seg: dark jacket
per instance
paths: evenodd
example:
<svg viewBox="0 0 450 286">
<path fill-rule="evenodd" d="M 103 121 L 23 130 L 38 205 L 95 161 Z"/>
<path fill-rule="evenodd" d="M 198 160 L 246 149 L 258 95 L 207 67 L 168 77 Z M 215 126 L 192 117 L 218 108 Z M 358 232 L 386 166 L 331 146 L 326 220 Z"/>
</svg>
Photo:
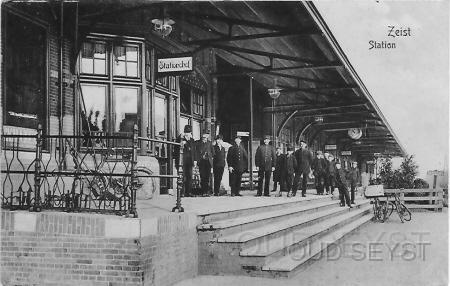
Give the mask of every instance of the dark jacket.
<svg viewBox="0 0 450 286">
<path fill-rule="evenodd" d="M 183 140 L 185 143 L 183 147 L 183 157 L 182 162 L 184 166 L 193 166 L 193 162 L 196 161 L 196 146 L 195 142 L 193 138 L 190 138 L 190 140 L 185 140 L 187 139 L 183 136 L 181 135 L 177 138 L 176 142 L 181 143 Z M 179 152 L 181 147 L 177 146 L 174 149 L 174 156 L 177 168 L 178 168 L 180 161 Z"/>
<path fill-rule="evenodd" d="M 326 172 L 327 164 L 326 160 L 323 158 L 319 158 L 315 157 L 312 163 L 312 168 L 314 172 L 314 175 L 324 174 Z"/>
<path fill-rule="evenodd" d="M 281 178 L 281 171 L 283 168 L 284 161 L 285 155 L 283 154 L 279 154 L 281 155 L 276 155 L 276 159 L 275 170 L 273 174 L 273 181 L 276 182 L 280 182 Z"/>
<path fill-rule="evenodd" d="M 225 167 L 226 154 L 225 149 L 224 147 L 220 147 L 216 144 L 214 147 L 214 153 L 213 162 L 213 166 L 218 168 Z"/>
<path fill-rule="evenodd" d="M 345 171 L 342 167 L 341 169 L 337 170 L 336 168 L 336 182 L 338 186 L 343 186 L 347 187 L 348 185 L 348 184 Z"/>
<path fill-rule="evenodd" d="M 258 147 L 255 156 L 255 165 L 261 169 L 265 171 L 271 171 L 273 166 L 274 167 L 275 167 L 276 161 L 276 154 L 275 150 L 272 146 L 263 144 Z"/>
<path fill-rule="evenodd" d="M 196 159 L 197 161 L 204 160 L 208 160 L 210 164 L 210 166 L 213 166 L 213 164 L 214 150 L 211 141 L 203 142 L 201 139 L 196 142 Z"/>
<path fill-rule="evenodd" d="M 282 170 L 283 173 L 291 175 L 294 173 L 297 168 L 297 161 L 294 155 L 294 154 L 290 155 L 285 155 L 284 162 Z"/>
<path fill-rule="evenodd" d="M 354 168 L 352 166 L 348 172 L 348 181 L 349 179 L 350 183 L 355 184 L 359 183 L 360 179 L 360 175 L 359 170 L 358 168 Z"/>
<path fill-rule="evenodd" d="M 332 176 L 335 177 L 337 169 L 336 171 L 336 169 L 334 160 L 332 161 L 327 161 L 327 167 L 326 172 L 328 176 Z"/>
<path fill-rule="evenodd" d="M 247 161 L 248 159 L 246 150 L 242 147 L 242 145 L 238 146 L 235 144 L 229 148 L 227 156 L 227 161 L 228 167 L 231 167 L 241 173 L 245 171 L 247 168 Z"/>
<path fill-rule="evenodd" d="M 307 174 L 310 172 L 311 165 L 313 160 L 313 156 L 311 152 L 307 149 L 298 149 L 294 154 L 296 158 L 297 162 L 297 168 L 296 172 L 300 173 Z"/>
</svg>

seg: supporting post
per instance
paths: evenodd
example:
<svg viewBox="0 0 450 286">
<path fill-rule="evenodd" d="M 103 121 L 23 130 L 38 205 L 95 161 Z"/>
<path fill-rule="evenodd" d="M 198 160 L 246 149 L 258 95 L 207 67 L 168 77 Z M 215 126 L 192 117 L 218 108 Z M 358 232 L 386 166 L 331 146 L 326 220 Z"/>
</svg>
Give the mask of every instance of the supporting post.
<svg viewBox="0 0 450 286">
<path fill-rule="evenodd" d="M 34 211 L 39 212 L 41 211 L 41 204 L 40 189 L 41 181 L 40 177 L 42 157 L 42 125 L 38 124 L 36 139 L 35 163 L 34 165 L 35 169 L 34 180 L 34 203 L 32 207 L 31 206 L 30 211 Z"/>
<path fill-rule="evenodd" d="M 250 85 L 249 99 L 250 103 L 250 134 L 249 151 L 250 165 L 249 163 L 250 181 L 250 189 L 252 192 L 253 188 L 253 154 L 252 150 L 253 138 L 253 77 L 250 77 L 249 83 Z"/>
<path fill-rule="evenodd" d="M 172 210 L 172 212 L 178 211 L 179 212 L 184 212 L 184 208 L 181 205 L 181 189 L 183 186 L 183 150 L 184 146 L 180 145 L 179 148 L 179 162 L 177 172 L 178 177 L 177 178 L 177 194 L 176 205 Z"/>
<path fill-rule="evenodd" d="M 137 217 L 136 202 L 136 193 L 138 181 L 137 179 L 136 168 L 137 162 L 138 140 L 138 128 L 137 124 L 134 124 L 133 135 L 133 147 L 131 165 L 131 188 L 130 201 L 128 213 L 131 217 Z"/>
</svg>

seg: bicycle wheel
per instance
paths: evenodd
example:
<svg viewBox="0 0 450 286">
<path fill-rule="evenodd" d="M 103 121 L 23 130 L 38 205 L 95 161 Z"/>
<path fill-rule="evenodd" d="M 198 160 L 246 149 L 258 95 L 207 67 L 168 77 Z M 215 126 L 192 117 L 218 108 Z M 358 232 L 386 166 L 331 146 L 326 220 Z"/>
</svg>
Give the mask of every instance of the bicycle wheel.
<svg viewBox="0 0 450 286">
<path fill-rule="evenodd" d="M 407 207 L 403 204 L 401 202 L 398 206 L 398 212 L 401 220 L 410 221 L 411 219 L 411 213 Z"/>
<path fill-rule="evenodd" d="M 387 202 L 380 202 L 380 212 L 379 217 L 380 215 L 380 221 L 383 223 L 387 220 L 388 216 L 389 208 Z"/>
</svg>

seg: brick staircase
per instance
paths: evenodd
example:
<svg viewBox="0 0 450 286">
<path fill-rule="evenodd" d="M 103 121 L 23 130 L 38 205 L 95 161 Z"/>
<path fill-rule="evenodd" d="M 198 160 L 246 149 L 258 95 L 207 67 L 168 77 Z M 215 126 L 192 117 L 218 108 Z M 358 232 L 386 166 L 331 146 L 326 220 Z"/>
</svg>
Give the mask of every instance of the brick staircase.
<svg viewBox="0 0 450 286">
<path fill-rule="evenodd" d="M 203 223 L 197 227 L 199 238 L 199 273 L 203 275 L 242 275 L 272 277 L 291 277 L 306 267 L 319 255 L 330 246 L 339 242 L 346 234 L 350 233 L 371 219 L 371 206 L 368 200 L 357 200 L 354 208 L 340 207 L 339 202 L 327 196 L 319 197 L 315 196 L 310 199 L 262 207 L 215 214 L 203 218 Z"/>
</svg>

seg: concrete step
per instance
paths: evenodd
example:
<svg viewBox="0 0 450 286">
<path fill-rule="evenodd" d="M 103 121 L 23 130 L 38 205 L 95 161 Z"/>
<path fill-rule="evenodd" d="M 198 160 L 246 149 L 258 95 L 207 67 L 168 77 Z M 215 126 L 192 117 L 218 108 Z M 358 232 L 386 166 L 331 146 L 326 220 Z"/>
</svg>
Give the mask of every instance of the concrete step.
<svg viewBox="0 0 450 286">
<path fill-rule="evenodd" d="M 295 275 L 303 268 L 301 267 L 308 265 L 308 262 L 313 262 L 315 257 L 319 255 L 330 246 L 335 245 L 340 241 L 348 234 L 360 227 L 371 220 L 372 216 L 370 212 L 370 208 L 368 208 L 368 212 L 364 215 L 356 220 L 323 236 L 319 239 L 313 241 L 305 246 L 308 249 L 302 248 L 293 252 L 288 255 L 267 264 L 262 267 L 262 271 L 267 273 L 263 276 L 274 277 L 289 277 Z"/>
<path fill-rule="evenodd" d="M 331 201 L 331 195 L 318 196 L 314 195 L 310 195 L 306 197 L 281 198 L 275 197 L 255 197 L 255 200 L 260 200 L 262 205 L 258 206 L 232 209 L 227 209 L 226 211 L 212 212 L 214 213 L 209 212 L 204 214 L 198 214 L 201 218 L 202 224 L 209 224 L 216 221 L 225 220 L 247 216 L 265 212 L 273 211 L 301 205 L 306 205 L 317 202 Z"/>
<path fill-rule="evenodd" d="M 220 236 L 217 239 L 217 243 L 246 244 L 241 247 L 245 248 L 257 245 L 263 241 L 281 237 L 293 231 L 302 229 L 309 226 L 339 215 L 346 213 L 353 209 L 346 207 L 341 207 L 337 206 L 331 208 L 300 216 L 290 218 L 284 221 L 280 221 L 276 223 L 267 224 L 253 229 L 244 230 L 230 235 Z M 368 204 L 369 204 L 369 200 L 360 200 L 354 209 L 359 208 Z"/>
<path fill-rule="evenodd" d="M 222 236 L 232 234 L 237 232 L 244 231 L 271 223 L 275 223 L 284 220 L 323 210 L 338 206 L 339 202 L 335 200 L 317 200 L 319 201 L 309 204 L 301 204 L 294 206 L 288 207 L 278 210 L 264 212 L 246 216 L 212 222 L 210 223 L 200 225 L 196 228 L 200 231 L 220 231 Z"/>
<path fill-rule="evenodd" d="M 371 205 L 366 204 L 361 207 L 328 219 L 320 223 L 303 228 L 298 231 L 289 233 L 283 236 L 268 240 L 265 240 L 258 244 L 251 247 L 244 248 L 240 253 L 240 256 L 243 257 L 242 265 L 251 266 L 255 266 L 254 269 L 260 269 L 263 265 L 271 262 L 298 250 L 313 240 L 320 239 L 320 237 L 328 233 L 346 225 L 360 218 L 371 211 Z"/>
</svg>

